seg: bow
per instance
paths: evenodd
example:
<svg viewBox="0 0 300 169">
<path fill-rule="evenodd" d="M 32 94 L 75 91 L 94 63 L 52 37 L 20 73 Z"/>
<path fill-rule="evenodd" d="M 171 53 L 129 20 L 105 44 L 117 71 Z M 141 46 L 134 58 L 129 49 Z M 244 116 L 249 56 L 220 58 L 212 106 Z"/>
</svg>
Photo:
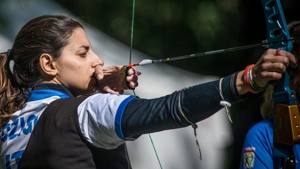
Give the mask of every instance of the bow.
<svg viewBox="0 0 300 169">
<path fill-rule="evenodd" d="M 274 137 L 274 144 L 273 153 L 274 167 L 283 168 L 290 166 L 293 166 L 290 168 L 295 168 L 293 146 L 300 142 L 300 137 L 298 134 L 300 131 L 298 126 L 300 123 L 300 119 L 296 96 L 295 91 L 290 88 L 289 85 L 290 80 L 289 75 L 286 71 L 283 75 L 282 79 L 274 85 L 273 99 L 274 106 L 273 115 Z M 291 41 L 285 41 L 291 38 L 289 32 L 287 24 L 284 15 L 280 0 L 262 0 L 263 10 L 264 10 L 267 32 L 267 37 L 268 41 L 281 41 L 281 43 L 270 44 L 270 48 L 276 48 L 283 49 L 287 51 L 292 51 L 293 46 Z"/>
<path fill-rule="evenodd" d="M 288 39 L 291 39 L 286 22 L 280 0 L 262 0 L 265 17 L 267 32 L 267 39 L 269 42 L 276 41 L 282 41 L 279 43 L 271 43 L 269 46 L 270 48 L 283 49 L 287 51 L 291 51 L 292 49 L 292 41 L 288 41 Z M 281 81 L 275 85 L 275 90 L 273 98 L 274 103 L 276 104 L 280 103 L 291 104 L 295 104 L 296 102 L 295 92 L 289 88 L 289 76 L 286 71 Z"/>
</svg>

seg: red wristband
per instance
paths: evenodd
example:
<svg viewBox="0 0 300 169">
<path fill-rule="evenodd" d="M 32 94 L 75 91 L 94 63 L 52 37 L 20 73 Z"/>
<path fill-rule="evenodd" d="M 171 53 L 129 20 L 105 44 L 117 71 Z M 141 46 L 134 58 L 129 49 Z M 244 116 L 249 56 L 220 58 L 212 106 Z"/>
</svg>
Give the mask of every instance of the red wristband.
<svg viewBox="0 0 300 169">
<path fill-rule="evenodd" d="M 249 74 L 250 72 L 249 71 L 256 65 L 252 64 L 249 64 L 251 65 L 246 66 L 243 73 L 243 78 L 242 78 L 245 83 L 250 85 L 250 80 L 252 79 L 249 78 Z"/>
</svg>

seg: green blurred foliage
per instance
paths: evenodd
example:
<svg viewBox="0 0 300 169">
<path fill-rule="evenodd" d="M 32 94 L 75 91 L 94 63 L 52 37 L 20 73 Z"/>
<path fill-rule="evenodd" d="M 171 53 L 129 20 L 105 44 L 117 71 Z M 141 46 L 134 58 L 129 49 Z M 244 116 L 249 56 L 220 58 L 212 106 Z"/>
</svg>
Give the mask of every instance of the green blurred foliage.
<svg viewBox="0 0 300 169">
<path fill-rule="evenodd" d="M 187 1 L 175 0 L 154 0 L 150 1 L 142 0 L 137 0 L 135 10 L 134 36 L 133 47 L 147 54 L 157 58 L 172 57 L 204 51 L 241 45 L 241 39 L 240 22 L 242 17 L 238 0 L 191 0 Z M 101 0 L 78 1 L 60 0 L 55 0 L 63 5 L 80 18 L 98 28 L 104 32 L 126 44 L 130 44 L 130 32 L 132 8 L 132 1 L 124 0 L 113 1 Z M 247 64 L 255 60 L 253 53 L 248 51 L 244 51 L 222 55 L 210 56 L 184 61 L 177 61 L 172 64 L 197 73 L 216 75 L 224 75 L 240 69 Z M 239 66 L 227 66 L 229 65 L 241 65 Z M 246 40 L 243 44 L 249 43 Z"/>
</svg>

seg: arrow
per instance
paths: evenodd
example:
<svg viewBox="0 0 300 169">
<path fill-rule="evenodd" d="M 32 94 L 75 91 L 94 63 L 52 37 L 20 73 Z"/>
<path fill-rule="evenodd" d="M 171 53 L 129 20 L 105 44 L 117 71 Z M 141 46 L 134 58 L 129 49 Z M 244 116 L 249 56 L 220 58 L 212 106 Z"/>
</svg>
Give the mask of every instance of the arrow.
<svg viewBox="0 0 300 169">
<path fill-rule="evenodd" d="M 289 38 L 291 39 L 277 41 L 269 42 L 266 41 L 268 40 L 263 40 L 262 42 L 253 44 L 240 46 L 228 48 L 221 49 L 203 52 L 190 54 L 186 55 L 179 56 L 173 57 L 169 57 L 161 59 L 151 60 L 153 59 L 145 59 L 138 63 L 128 65 L 129 67 L 136 66 L 143 66 L 151 64 L 162 63 L 172 62 L 175 61 L 188 59 L 200 57 L 204 56 L 208 56 L 212 55 L 221 54 L 239 51 L 249 49 L 260 47 L 269 48 L 270 43 L 271 44 L 282 43 L 296 40 L 293 38 Z"/>
</svg>

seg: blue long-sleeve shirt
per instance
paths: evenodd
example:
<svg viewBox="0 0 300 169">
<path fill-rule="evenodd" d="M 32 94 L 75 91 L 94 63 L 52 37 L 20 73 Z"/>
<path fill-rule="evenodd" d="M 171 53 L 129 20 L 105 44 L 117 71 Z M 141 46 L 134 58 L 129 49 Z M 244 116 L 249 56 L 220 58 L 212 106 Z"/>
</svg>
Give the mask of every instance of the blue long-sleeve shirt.
<svg viewBox="0 0 300 169">
<path fill-rule="evenodd" d="M 265 120 L 258 123 L 251 128 L 248 132 L 245 139 L 242 152 L 242 158 L 240 166 L 240 169 L 273 169 L 273 126 L 272 122 L 268 120 Z M 296 162 L 296 169 L 300 169 L 300 164 L 299 166 L 300 158 L 300 145 L 296 144 L 293 148 L 294 153 Z"/>
<path fill-rule="evenodd" d="M 223 106 L 220 105 L 221 93 L 225 100 L 232 102 L 238 100 L 239 96 L 235 87 L 236 75 L 231 75 L 224 78 L 223 83 L 218 80 L 193 86 L 156 99 L 142 99 L 127 95 L 117 95 L 96 93 L 86 96 L 72 97 L 71 93 L 61 85 L 49 84 L 40 85 L 33 89 L 24 108 L 12 114 L 12 118 L 4 125 L 0 128 L 0 134 L 2 149 L 1 153 L 4 161 L 5 168 L 75 168 L 91 168 L 130 169 L 130 164 L 126 155 L 126 149 L 124 142 L 135 138 L 142 134 L 187 126 L 202 120 L 212 115 Z"/>
</svg>

